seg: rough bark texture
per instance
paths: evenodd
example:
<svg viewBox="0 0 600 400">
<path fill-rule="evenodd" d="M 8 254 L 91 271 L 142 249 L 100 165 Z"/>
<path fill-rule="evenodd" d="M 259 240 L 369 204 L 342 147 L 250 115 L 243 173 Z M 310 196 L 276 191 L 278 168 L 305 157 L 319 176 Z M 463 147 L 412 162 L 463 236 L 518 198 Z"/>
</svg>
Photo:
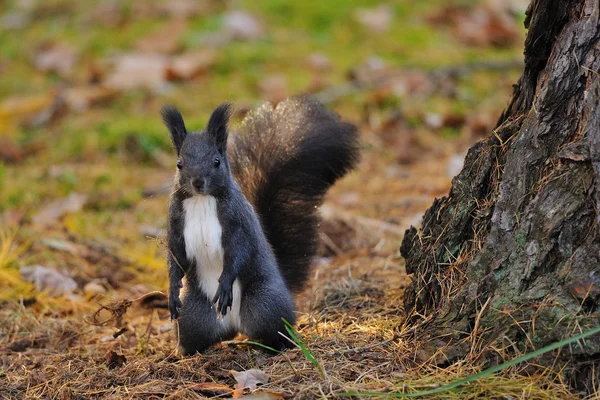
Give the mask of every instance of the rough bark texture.
<svg viewBox="0 0 600 400">
<path fill-rule="evenodd" d="M 414 281 L 404 297 L 406 310 L 416 310 L 412 315 L 435 315 L 427 330 L 437 345 L 446 345 L 445 359 L 451 361 L 472 352 L 474 343 L 463 339 L 476 337 L 488 361 L 497 362 L 512 354 L 508 347 L 519 352 L 528 351 L 600 324 L 600 144 L 600 37 L 598 0 L 533 0 L 527 12 L 524 71 L 506 108 L 489 138 L 474 145 L 468 152 L 463 170 L 454 178 L 449 196 L 436 200 L 424 216 L 422 228 L 408 230 L 401 247 L 408 273 L 414 274 Z M 595 337 L 541 360 L 551 363 L 557 359 L 574 386 L 588 392 L 599 386 L 600 337 Z"/>
</svg>

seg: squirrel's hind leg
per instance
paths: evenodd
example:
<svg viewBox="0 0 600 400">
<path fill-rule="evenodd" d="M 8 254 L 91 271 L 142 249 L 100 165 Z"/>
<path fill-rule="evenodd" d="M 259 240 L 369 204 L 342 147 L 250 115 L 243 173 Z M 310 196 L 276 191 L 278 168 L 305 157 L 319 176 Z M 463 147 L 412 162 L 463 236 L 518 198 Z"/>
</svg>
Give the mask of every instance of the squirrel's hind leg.
<svg viewBox="0 0 600 400">
<path fill-rule="evenodd" d="M 275 288 L 270 288 L 267 290 L 254 290 L 253 293 L 249 293 L 242 299 L 241 320 L 241 332 L 250 338 L 279 351 L 294 347 L 285 328 L 284 319 L 294 326 L 295 318 L 293 301 L 287 291 L 281 293 Z"/>
<path fill-rule="evenodd" d="M 237 334 L 236 330 L 217 319 L 217 314 L 211 303 L 201 290 L 197 289 L 190 291 L 186 291 L 182 300 L 182 305 L 178 322 L 177 336 L 180 350 L 183 355 L 189 355 L 204 351 L 212 345 L 224 340 L 230 340 Z"/>
</svg>

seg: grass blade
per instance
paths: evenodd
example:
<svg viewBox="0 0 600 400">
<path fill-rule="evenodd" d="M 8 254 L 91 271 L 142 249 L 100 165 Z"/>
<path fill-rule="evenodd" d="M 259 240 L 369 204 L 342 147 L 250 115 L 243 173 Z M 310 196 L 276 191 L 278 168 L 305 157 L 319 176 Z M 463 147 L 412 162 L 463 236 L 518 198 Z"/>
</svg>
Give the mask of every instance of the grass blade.
<svg viewBox="0 0 600 400">
<path fill-rule="evenodd" d="M 283 318 L 283 323 L 284 321 L 286 331 L 290 337 L 300 348 L 305 356 L 317 369 L 322 377 L 326 379 L 326 375 L 324 370 L 318 361 L 302 341 L 299 337 L 294 328 L 293 325 Z"/>
</svg>

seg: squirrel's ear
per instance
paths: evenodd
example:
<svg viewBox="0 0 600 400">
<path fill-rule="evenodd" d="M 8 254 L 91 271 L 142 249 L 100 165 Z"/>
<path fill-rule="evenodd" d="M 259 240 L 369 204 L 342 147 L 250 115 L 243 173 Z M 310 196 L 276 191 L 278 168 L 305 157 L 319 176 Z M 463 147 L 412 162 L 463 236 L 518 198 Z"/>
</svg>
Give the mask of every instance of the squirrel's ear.
<svg viewBox="0 0 600 400">
<path fill-rule="evenodd" d="M 187 134 L 187 132 L 182 115 L 175 107 L 167 105 L 162 108 L 161 113 L 162 118 L 164 123 L 169 130 L 171 135 L 171 139 L 174 147 L 178 155 L 179 154 L 184 140 Z"/>
<path fill-rule="evenodd" d="M 213 112 L 209 120 L 206 130 L 209 136 L 213 137 L 220 153 L 225 155 L 228 134 L 227 127 L 232 111 L 232 104 L 228 103 L 221 103 Z"/>
</svg>

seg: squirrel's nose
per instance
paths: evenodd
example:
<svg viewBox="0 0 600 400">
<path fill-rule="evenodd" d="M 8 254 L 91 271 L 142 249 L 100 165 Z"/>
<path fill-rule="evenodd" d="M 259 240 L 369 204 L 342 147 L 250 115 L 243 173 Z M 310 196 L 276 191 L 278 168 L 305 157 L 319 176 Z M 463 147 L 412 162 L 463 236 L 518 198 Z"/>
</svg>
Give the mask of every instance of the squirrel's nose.
<svg viewBox="0 0 600 400">
<path fill-rule="evenodd" d="M 204 179 L 200 178 L 195 178 L 193 179 L 192 180 L 192 184 L 193 186 L 198 192 L 202 192 L 204 189 Z"/>
</svg>

